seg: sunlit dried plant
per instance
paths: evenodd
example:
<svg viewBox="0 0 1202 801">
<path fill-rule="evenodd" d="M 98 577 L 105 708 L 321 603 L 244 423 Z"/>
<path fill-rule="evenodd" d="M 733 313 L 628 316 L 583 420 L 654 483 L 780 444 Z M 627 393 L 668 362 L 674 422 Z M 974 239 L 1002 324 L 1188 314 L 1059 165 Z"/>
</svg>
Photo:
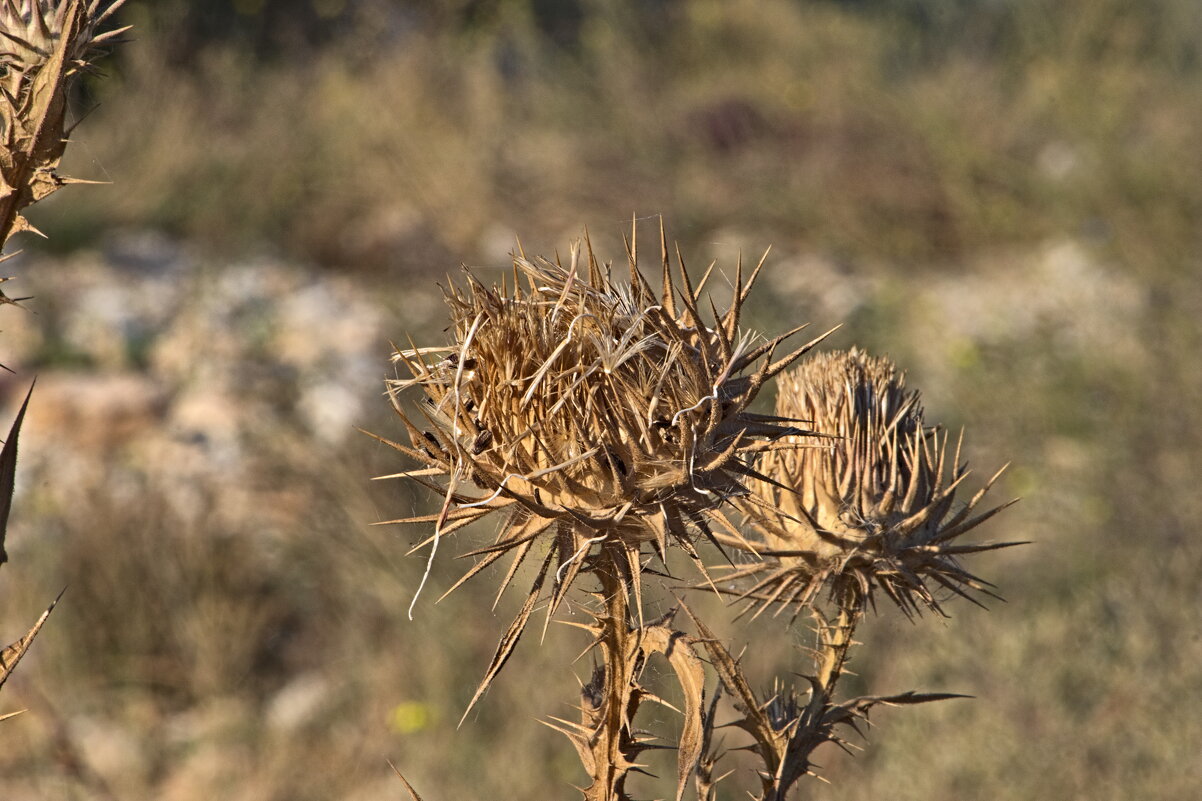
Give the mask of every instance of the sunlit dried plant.
<svg viewBox="0 0 1202 801">
<path fill-rule="evenodd" d="M 127 28 L 104 31 L 99 30 L 125 0 L 103 5 L 97 0 L 86 3 L 81 0 L 0 0 L 0 221 L 0 247 L 12 234 L 32 228 L 20 212 L 26 207 L 50 195 L 62 185 L 80 181 L 59 176 L 56 171 L 71 133 L 66 121 L 68 92 L 75 77 L 91 68 L 91 61 L 103 45 L 116 41 Z"/>
<path fill-rule="evenodd" d="M 513 557 L 502 590 L 537 541 L 552 543 L 522 609 L 504 637 L 476 695 L 477 700 L 508 658 L 550 577 L 549 618 L 580 574 L 593 575 L 601 584 L 596 636 L 612 666 L 629 658 L 627 609 L 641 623 L 641 582 L 646 554 L 667 562 L 669 548 L 679 548 L 707 572 L 693 540 L 699 536 L 716 542 L 715 530 L 739 541 L 738 530 L 726 516 L 730 499 L 747 495 L 759 476 L 748 462 L 785 435 L 806 433 L 788 421 L 750 412 L 747 408 L 767 382 L 822 338 L 775 360 L 778 345 L 801 328 L 763 342 L 739 330 L 740 313 L 761 266 L 744 281 L 741 265 L 736 269 L 732 302 L 723 314 L 710 305 L 708 318 L 699 307 L 709 270 L 695 288 L 678 252 L 675 273 L 661 228 L 658 292 L 640 274 L 637 240 L 628 242 L 628 282 L 615 279 L 609 265 L 599 264 L 588 244 L 574 247 L 568 264 L 515 256 L 511 286 L 486 287 L 468 273 L 466 290 L 447 289 L 454 343 L 445 347 L 400 349 L 395 357 L 411 376 L 391 382 L 394 405 L 409 433 L 410 444 L 392 444 L 425 467 L 399 474 L 426 484 L 443 497 L 441 512 L 396 522 L 435 524 L 427 545 L 497 511 L 506 517 L 495 543 L 470 553 L 481 557 L 459 584 L 509 553 Z M 411 387 L 422 391 L 415 411 L 406 407 L 400 394 Z M 620 780 L 610 777 L 603 784 L 620 788 Z"/>
<path fill-rule="evenodd" d="M 114 42 L 126 29 L 99 31 L 124 0 L 118 0 L 103 7 L 100 0 L 0 0 L 0 252 L 12 234 L 34 229 L 20 213 L 30 205 L 48 196 L 66 183 L 86 183 L 58 176 L 56 170 L 71 133 L 66 123 L 68 94 L 75 78 L 89 69 L 102 44 Z M 0 565 L 8 560 L 4 545 L 15 477 L 17 439 L 29 399 L 27 395 L 0 454 Z M 41 629 L 54 605 L 50 605 L 31 629 L 18 640 L 0 651 L 0 688 L 4 684 Z M 28 298 L 10 299 L 0 290 L 0 304 L 16 304 Z"/>
<path fill-rule="evenodd" d="M 644 768 L 639 755 L 661 744 L 633 722 L 641 703 L 657 699 L 641 682 L 646 662 L 657 655 L 668 660 L 685 699 L 677 748 L 677 800 L 693 777 L 700 799 L 716 798 L 717 764 L 727 753 L 714 733 L 727 725 L 744 731 L 761 762 L 759 799 L 784 799 L 800 778 L 811 774 L 811 752 L 824 742 L 846 745 L 841 728 L 856 730 L 871 708 L 955 697 L 909 693 L 835 700 L 857 624 L 879 589 L 909 615 L 927 608 L 939 610 L 942 594 L 989 593 L 989 585 L 960 566 L 959 557 L 1005 545 L 961 545 L 956 540 L 1002 508 L 973 515 L 993 480 L 957 510 L 955 494 L 968 472 L 945 432 L 925 426 L 917 392 L 907 392 L 892 363 L 855 351 L 814 356 L 784 378 L 772 416 L 747 409 L 767 383 L 827 335 L 774 360 L 781 337 L 761 342 L 739 329 L 742 307 L 763 263 L 746 279 L 737 267 L 730 306 L 702 315 L 702 293 L 713 264 L 695 288 L 678 252 L 674 273 L 661 225 L 658 291 L 641 275 L 634 236 L 628 245 L 629 280 L 619 282 L 587 245 L 572 248 L 568 264 L 515 256 L 511 285 L 486 287 L 468 272 L 466 289 L 448 288 L 452 344 L 396 351 L 394 358 L 410 375 L 389 382 L 393 406 L 408 431 L 409 444 L 388 442 L 421 466 L 386 477 L 415 479 L 442 498 L 439 512 L 388 522 L 433 524 L 433 533 L 414 549 L 429 547 L 431 560 L 440 540 L 498 511 L 503 519 L 495 542 L 463 554 L 478 559 L 448 593 L 509 554 L 502 592 L 530 552 L 545 554 L 521 610 L 505 634 L 468 708 L 476 703 L 508 659 L 545 591 L 548 621 L 571 587 L 591 578 L 582 598 L 597 665 L 582 689 L 579 722 L 556 717 L 545 722 L 571 739 L 592 782 L 581 790 L 588 801 L 626 801 L 628 775 Z M 673 627 L 674 610 L 655 622 L 642 618 L 642 577 L 667 575 L 670 550 L 686 553 L 701 572 L 695 585 L 734 594 L 757 613 L 773 607 L 808 613 L 816 623 L 815 670 L 804 693 L 778 685 L 768 697 L 759 698 L 728 648 L 688 609 L 698 637 Z M 706 705 L 704 652 L 720 685 Z M 736 717 L 719 724 L 718 698 L 725 691 Z"/>
<path fill-rule="evenodd" d="M 703 739 L 706 745 L 698 761 L 697 784 L 699 801 L 714 801 L 717 783 L 726 775 L 715 775 L 715 765 L 729 753 L 714 744 L 717 729 L 735 727 L 749 736 L 751 743 L 738 749 L 752 752 L 762 764 L 757 772 L 761 792 L 751 797 L 761 801 L 783 801 L 801 778 L 814 775 L 813 751 L 828 742 L 850 751 L 851 744 L 843 735 L 845 729 L 863 735 L 862 726 L 874 706 L 909 705 L 960 697 L 945 693 L 922 694 L 909 692 L 887 696 L 862 696 L 835 703 L 834 692 L 845 668 L 854 629 L 846 620 L 830 621 L 815 610 L 816 626 L 815 673 L 804 676 L 809 686 L 801 693 L 775 679 L 771 692 L 761 697 L 752 687 L 740 663 L 718 637 L 696 616 L 689 614 L 702 636 L 697 642 L 707 651 L 720 685 L 730 696 L 736 717 L 720 725 L 714 712 L 719 693 L 715 692 L 710 712 L 703 721 Z"/>
<path fill-rule="evenodd" d="M 942 612 L 942 596 L 993 595 L 988 584 L 960 564 L 965 555 L 1007 547 L 1018 543 L 959 544 L 958 539 L 1010 504 L 973 514 L 1001 471 L 957 509 L 956 492 L 969 474 L 961 460 L 959 439 L 949 461 L 949 434 L 925 425 L 918 391 L 907 391 L 892 361 L 855 350 L 815 355 L 780 379 L 776 414 L 806 420 L 827 438 L 798 437 L 803 447 L 765 452 L 756 466 L 775 481 L 756 485 L 757 503 L 734 501 L 745 509 L 748 538 L 759 544 L 757 561 L 730 569 L 721 582 L 745 602 L 757 615 L 770 608 L 808 613 L 815 627 L 814 671 L 803 694 L 778 685 L 766 699 L 757 696 L 725 646 L 695 619 L 721 683 L 734 700 L 736 716 L 730 723 L 752 736 L 751 750 L 762 760 L 760 800 L 783 799 L 800 778 L 811 773 L 812 752 L 827 741 L 848 749 L 840 727 L 862 733 L 859 724 L 874 706 L 924 703 L 956 695 L 905 693 L 835 701 L 836 686 L 845 669 L 856 628 L 878 589 L 909 617 L 927 609 Z M 712 752 L 706 759 L 714 763 L 721 755 Z"/>
<path fill-rule="evenodd" d="M 998 472 L 966 502 L 956 508 L 956 493 L 970 473 L 961 460 L 961 441 L 950 451 L 950 433 L 925 425 L 919 392 L 906 390 L 903 377 L 889 360 L 854 350 L 817 354 L 780 378 L 776 408 L 778 415 L 806 420 L 829 438 L 808 448 L 784 449 L 764 454 L 757 467 L 778 482 L 754 485 L 761 503 L 745 504 L 747 523 L 767 559 L 736 571 L 739 578 L 757 577 L 744 596 L 760 609 L 775 603 L 804 607 L 826 586 L 838 597 L 850 593 L 849 603 L 871 602 L 878 588 L 909 616 L 924 609 L 940 610 L 940 597 L 952 594 L 971 598 L 970 591 L 991 595 L 990 585 L 962 567 L 959 557 L 1015 543 L 961 544 L 958 539 L 1010 504 L 1003 504 L 980 514 L 973 514 L 1002 471 Z"/>
</svg>

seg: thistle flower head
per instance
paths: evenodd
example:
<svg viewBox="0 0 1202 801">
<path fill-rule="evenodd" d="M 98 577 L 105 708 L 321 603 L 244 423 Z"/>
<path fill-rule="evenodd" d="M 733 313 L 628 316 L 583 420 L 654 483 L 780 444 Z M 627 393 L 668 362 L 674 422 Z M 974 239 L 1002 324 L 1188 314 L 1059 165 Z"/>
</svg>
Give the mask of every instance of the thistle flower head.
<svg viewBox="0 0 1202 801">
<path fill-rule="evenodd" d="M 412 376 L 390 382 L 394 405 L 410 431 L 409 453 L 427 466 L 409 476 L 450 478 L 445 518 L 463 522 L 504 508 L 516 513 L 502 537 L 528 531 L 531 519 L 568 525 L 588 536 L 615 540 L 636 549 L 642 544 L 688 543 L 687 523 L 702 527 L 724 500 L 748 493 L 743 483 L 755 475 L 745 462 L 768 441 L 801 431 L 774 417 L 751 414 L 746 409 L 767 380 L 815 343 L 775 363 L 771 357 L 781 338 L 753 346 L 750 335 L 738 333 L 739 310 L 750 286 L 737 277 L 736 295 L 728 311 L 706 322 L 698 307 L 699 295 L 681 264 L 682 289 L 677 287 L 662 243 L 663 291 L 657 294 L 637 270 L 637 250 L 630 251 L 630 283 L 622 283 L 587 250 L 573 249 L 570 264 L 514 257 L 513 286 L 486 287 L 469 274 L 466 289 L 447 289 L 454 343 L 446 347 L 399 350 L 394 357 Z M 414 386 L 423 392 L 415 415 L 403 407 L 399 393 Z"/>
<path fill-rule="evenodd" d="M 106 42 L 112 42 L 129 28 L 98 33 L 98 28 L 111 17 L 125 1 L 121 0 L 103 5 L 99 0 L 84 2 L 77 0 L 0 0 L 0 68 L 4 69 L 3 85 L 12 95 L 16 95 L 20 76 L 52 60 L 60 43 L 66 43 L 63 67 L 68 70 L 87 69 L 89 52 Z"/>
<path fill-rule="evenodd" d="M 744 570 L 746 575 L 762 574 L 747 598 L 759 604 L 781 601 L 808 602 L 828 582 L 837 595 L 849 592 L 870 600 L 878 588 L 908 614 L 928 608 L 938 611 L 940 589 L 968 597 L 969 589 L 988 594 L 988 584 L 962 568 L 959 556 L 1008 545 L 961 545 L 955 541 L 1003 507 L 973 517 L 974 510 L 1001 471 L 957 510 L 955 493 L 969 473 L 960 460 L 960 441 L 949 455 L 950 436 L 946 431 L 925 425 L 919 392 L 905 389 L 904 378 L 890 361 L 854 350 L 815 355 L 781 378 L 776 409 L 779 416 L 804 419 L 830 439 L 810 442 L 820 446 L 765 453 L 757 468 L 784 485 L 760 484 L 753 488 L 761 503 L 747 506 L 749 520 L 774 557 L 769 563 Z"/>
<path fill-rule="evenodd" d="M 700 306 L 705 279 L 695 288 L 679 256 L 673 271 L 661 227 L 660 249 L 661 289 L 655 290 L 639 271 L 637 243 L 628 248 L 629 280 L 616 279 L 609 265 L 599 264 L 589 245 L 573 247 L 569 263 L 514 256 L 512 284 L 487 287 L 469 274 L 466 287 L 446 289 L 453 341 L 446 347 L 399 350 L 393 357 L 410 375 L 390 383 L 394 406 L 409 432 L 409 445 L 393 444 L 423 466 L 400 475 L 421 481 L 444 497 L 441 513 L 402 522 L 434 522 L 436 531 L 427 543 L 497 511 L 506 515 L 496 543 L 472 553 L 483 557 L 461 582 L 509 552 L 515 556 L 502 590 L 534 542 L 542 538 L 554 543 L 530 596 L 535 597 L 549 574 L 554 576 L 550 613 L 579 572 L 592 572 L 601 557 L 637 600 L 644 545 L 665 560 L 670 546 L 678 546 L 701 565 L 692 541 L 695 536 L 738 536 L 723 512 L 727 500 L 747 494 L 760 475 L 748 465 L 753 455 L 788 433 L 805 433 L 783 420 L 746 411 L 766 382 L 816 343 L 811 342 L 779 360 L 772 358 L 783 337 L 757 342 L 739 330 L 740 310 L 760 267 L 746 281 L 739 267 L 729 309 L 704 315 Z M 401 396 L 410 388 L 420 391 L 414 411 Z"/>
</svg>

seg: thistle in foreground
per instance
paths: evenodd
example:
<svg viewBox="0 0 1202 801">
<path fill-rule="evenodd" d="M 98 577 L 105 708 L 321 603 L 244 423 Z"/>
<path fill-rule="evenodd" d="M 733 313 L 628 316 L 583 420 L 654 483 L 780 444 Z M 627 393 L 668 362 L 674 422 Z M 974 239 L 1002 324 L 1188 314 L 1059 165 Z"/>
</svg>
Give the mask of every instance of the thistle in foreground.
<svg viewBox="0 0 1202 801">
<path fill-rule="evenodd" d="M 434 523 L 434 534 L 420 546 L 436 547 L 440 539 L 496 512 L 505 517 L 495 543 L 464 554 L 480 558 L 455 587 L 508 554 L 512 560 L 500 586 L 503 592 L 528 554 L 549 548 L 521 610 L 505 634 L 472 702 L 476 702 L 508 659 L 549 579 L 548 620 L 579 576 L 592 575 L 599 585 L 593 632 L 606 666 L 593 678 L 595 707 L 583 711 L 583 754 L 596 752 L 593 798 L 621 798 L 622 781 L 641 745 L 628 726 L 637 670 L 656 629 L 642 623 L 641 582 L 648 554 L 666 564 L 670 548 L 679 548 L 708 576 L 694 538 L 747 544 L 727 516 L 730 499 L 750 496 L 749 486 L 763 479 L 749 462 L 788 435 L 809 433 L 783 418 L 750 413 L 747 408 L 767 382 L 820 341 L 821 337 L 776 360 L 777 346 L 801 328 L 758 344 L 739 328 L 741 310 L 763 263 L 746 279 L 738 267 L 732 300 L 724 313 L 701 309 L 705 276 L 695 288 L 678 251 L 675 273 L 661 226 L 658 292 L 641 274 L 635 238 L 628 243 L 628 282 L 615 280 L 609 265 L 599 264 L 589 245 L 573 248 L 568 265 L 515 255 L 511 287 L 486 287 L 469 274 L 466 290 L 447 289 L 454 343 L 445 347 L 398 350 L 394 357 L 411 375 L 390 383 L 394 407 L 409 432 L 409 444 L 389 443 L 423 466 L 397 475 L 422 482 L 444 499 L 439 513 L 389 522 Z M 414 411 L 403 405 L 400 394 L 411 387 L 422 391 Z M 686 776 L 696 755 L 682 747 L 682 771 Z"/>
<path fill-rule="evenodd" d="M 533 583 L 467 709 L 475 704 L 507 661 L 544 594 L 548 621 L 570 588 L 589 578 L 587 610 L 596 667 L 580 691 L 579 720 L 552 717 L 546 723 L 570 739 L 592 781 L 581 789 L 587 801 L 628 801 L 627 777 L 646 768 L 639 756 L 660 744 L 633 723 L 643 702 L 661 700 L 641 684 L 644 668 L 652 657 L 668 661 L 684 698 L 677 750 L 676 799 L 681 799 L 691 776 L 702 801 L 714 800 L 725 750 L 716 730 L 734 726 L 752 739 L 742 748 L 760 759 L 758 799 L 781 801 L 812 768 L 812 751 L 829 741 L 848 748 L 841 732 L 858 728 L 874 706 L 923 703 L 955 695 L 910 693 L 834 700 L 859 620 L 880 591 L 911 616 L 927 608 L 938 610 L 945 594 L 989 593 L 989 585 L 960 566 L 961 556 L 1006 545 L 960 545 L 958 539 L 1002 508 L 973 515 L 995 478 L 958 510 L 955 493 L 968 474 L 946 432 L 925 426 L 917 392 L 907 392 L 893 364 L 855 350 L 813 357 L 784 378 L 773 416 L 747 411 L 761 389 L 826 335 L 774 360 L 781 337 L 758 343 L 738 329 L 742 308 L 760 267 L 745 282 L 738 268 L 729 309 L 701 314 L 704 276 L 695 288 L 678 252 L 675 273 L 661 226 L 659 290 L 641 275 L 634 238 L 628 246 L 629 281 L 619 283 L 588 247 L 573 249 L 568 264 L 514 257 L 512 286 L 486 287 L 469 274 L 466 289 L 446 289 L 453 341 L 445 347 L 399 349 L 393 358 L 410 376 L 390 382 L 391 402 L 410 435 L 408 444 L 388 442 L 421 466 L 392 476 L 421 482 L 443 499 L 438 513 L 388 522 L 433 524 L 433 534 L 416 547 L 436 549 L 441 539 L 499 511 L 503 518 L 495 542 L 462 555 L 478 559 L 454 588 L 508 555 L 503 592 L 530 552 L 542 557 Z M 727 645 L 685 606 L 698 637 L 674 627 L 675 609 L 656 621 L 642 619 L 641 582 L 644 575 L 666 575 L 669 552 L 679 549 L 696 564 L 709 588 L 715 560 L 735 551 L 743 558 L 721 574 L 721 592 L 733 592 L 757 613 L 776 606 L 809 612 L 815 621 L 814 673 L 801 693 L 776 682 L 770 697 L 759 697 Z M 706 702 L 703 650 L 718 677 L 718 688 Z M 720 725 L 718 701 L 724 693 L 737 716 Z M 402 401 L 408 390 L 420 390 L 414 405 Z"/>
<path fill-rule="evenodd" d="M 98 30 L 125 1 L 116 0 L 102 10 L 100 0 L 86 4 L 80 0 L 0 0 L 0 254 L 12 235 L 33 228 L 20 213 L 27 207 L 51 194 L 66 183 L 88 183 L 58 176 L 56 170 L 71 133 L 66 125 L 67 99 L 72 82 L 90 67 L 102 44 L 115 42 L 127 28 L 103 32 Z M 30 397 L 28 393 L 0 451 L 0 566 L 8 560 L 4 545 L 14 486 L 18 437 Z M 57 598 L 24 636 L 0 650 L 0 687 L 3 686 L 38 634 L 55 605 Z M 9 298 L 0 289 L 0 304 L 18 305 L 27 298 Z M 1 721 L 19 713 L 0 714 Z M 0 276 L 0 284 L 11 279 Z M 0 255 L 0 263 L 10 257 Z"/>
<path fill-rule="evenodd" d="M 99 0 L 0 0 L 0 248 L 12 234 L 33 229 L 20 213 L 26 207 L 50 195 L 64 184 L 86 182 L 62 177 L 55 173 L 71 132 L 66 122 L 68 88 L 75 77 L 91 69 L 91 60 L 105 44 L 114 43 L 128 28 L 100 32 L 101 27 L 125 1 L 118 0 L 102 8 Z"/>
</svg>

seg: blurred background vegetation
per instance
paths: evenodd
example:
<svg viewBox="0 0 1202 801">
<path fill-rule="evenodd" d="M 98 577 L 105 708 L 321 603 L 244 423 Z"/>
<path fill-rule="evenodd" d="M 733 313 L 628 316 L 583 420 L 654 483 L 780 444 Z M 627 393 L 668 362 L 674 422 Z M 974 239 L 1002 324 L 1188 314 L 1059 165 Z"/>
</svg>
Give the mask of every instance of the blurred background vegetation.
<svg viewBox="0 0 1202 801">
<path fill-rule="evenodd" d="M 570 798 L 578 769 L 564 742 L 534 720 L 564 713 L 576 683 L 562 666 L 584 643 L 565 629 L 527 643 L 471 721 L 454 726 L 508 618 L 490 613 L 487 587 L 467 588 L 435 605 L 458 567 L 440 560 L 412 623 L 404 618 L 425 561 L 404 554 L 422 533 L 366 524 L 406 515 L 430 499 L 367 477 L 398 471 L 397 460 L 351 426 L 396 436 L 382 396 L 390 340 L 441 343 L 436 282 L 460 264 L 501 267 L 516 235 L 531 252 L 560 252 L 587 225 L 600 250 L 616 259 L 631 216 L 663 215 L 692 263 L 773 251 L 753 327 L 770 332 L 793 320 L 846 325 L 833 342 L 892 354 L 926 396 L 929 416 L 967 429 L 970 459 L 983 477 L 1013 459 L 1002 493 L 1025 499 L 988 527 L 987 536 L 1035 542 L 979 565 L 1010 601 L 912 625 L 884 614 L 867 628 L 851 691 L 956 690 L 977 698 L 882 714 L 858 759 L 833 751 L 806 798 L 1184 799 L 1202 789 L 1202 626 L 1199 622 L 1202 418 L 1202 19 L 1191 0 L 563 0 L 130 0 L 120 15 L 137 30 L 77 99 L 91 114 L 75 134 L 64 173 L 113 184 L 59 192 L 30 216 L 48 236 L 11 264 L 36 315 L 5 306 L 2 362 L 19 372 L 4 385 L 10 406 L 34 371 L 41 375 L 26 429 L 0 618 L 9 639 L 66 584 L 67 595 L 2 699 L 32 709 L 0 731 L 0 785 L 14 798 L 403 799 L 385 759 L 396 761 L 427 798 Z M 766 622 L 742 633 L 752 671 L 803 670 L 806 635 Z"/>
</svg>

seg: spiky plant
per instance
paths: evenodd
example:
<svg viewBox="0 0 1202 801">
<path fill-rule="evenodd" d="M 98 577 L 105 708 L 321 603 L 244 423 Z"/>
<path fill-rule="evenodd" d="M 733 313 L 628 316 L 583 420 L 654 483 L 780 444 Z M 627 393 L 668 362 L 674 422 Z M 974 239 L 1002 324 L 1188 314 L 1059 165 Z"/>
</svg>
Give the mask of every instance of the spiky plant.
<svg viewBox="0 0 1202 801">
<path fill-rule="evenodd" d="M 70 130 L 66 122 L 68 93 L 74 77 L 92 68 L 91 62 L 105 44 L 114 42 L 129 28 L 101 31 L 101 27 L 125 1 L 102 4 L 100 0 L 0 0 L 0 248 L 11 235 L 31 228 L 20 211 L 51 194 L 66 183 L 81 182 L 55 173 L 68 142 Z"/>
<path fill-rule="evenodd" d="M 725 645 L 699 618 L 689 613 L 702 638 L 695 641 L 707 652 L 720 684 L 702 724 L 702 747 L 696 774 L 699 801 L 715 801 L 717 784 L 730 773 L 717 775 L 716 766 L 729 752 L 715 743 L 715 732 L 721 728 L 738 728 L 749 736 L 751 743 L 738 749 L 749 751 L 759 760 L 760 795 L 750 796 L 758 801 L 783 801 L 802 778 L 814 775 L 813 751 L 828 741 L 850 751 L 850 744 L 844 736 L 847 730 L 863 735 L 862 727 L 873 707 L 917 704 L 960 697 L 956 694 L 907 692 L 888 696 L 862 696 L 835 703 L 835 688 L 845 668 L 849 650 L 853 642 L 854 625 L 826 619 L 818 610 L 814 610 L 816 626 L 813 674 L 803 676 L 808 685 L 802 693 L 776 679 L 767 695 L 758 694 L 751 685 L 742 666 Z M 720 725 L 715 714 L 721 689 L 729 693 L 736 718 Z"/>
<path fill-rule="evenodd" d="M 670 549 L 681 549 L 706 573 L 695 538 L 742 540 L 727 514 L 730 499 L 745 496 L 761 476 L 748 462 L 786 435 L 807 433 L 786 420 L 747 411 L 766 382 L 811 348 L 821 337 L 776 360 L 777 346 L 801 328 L 760 343 L 739 329 L 741 311 L 763 261 L 745 282 L 741 264 L 736 271 L 732 301 L 724 313 L 702 314 L 702 293 L 709 270 L 695 288 L 678 251 L 675 274 L 661 226 L 658 291 L 640 274 L 637 240 L 628 242 L 628 281 L 620 281 L 594 255 L 590 245 L 574 246 L 568 264 L 514 256 L 512 285 L 487 287 L 467 273 L 467 288 L 446 290 L 454 341 L 445 347 L 399 349 L 394 358 L 411 376 L 391 382 L 394 407 L 409 432 L 409 444 L 390 443 L 423 466 L 397 475 L 425 483 L 443 498 L 439 513 L 392 522 L 432 523 L 431 558 L 440 539 L 492 514 L 504 517 L 496 542 L 468 553 L 480 558 L 455 587 L 508 554 L 513 558 L 500 586 L 503 591 L 528 553 L 547 551 L 522 609 L 505 634 L 471 704 L 476 702 L 508 659 L 548 581 L 548 619 L 579 576 L 594 576 L 598 595 L 593 632 L 604 658 L 595 693 L 604 707 L 584 710 L 585 752 L 601 741 L 611 743 L 586 798 L 623 798 L 622 781 L 640 747 L 629 729 L 623 693 L 606 692 L 620 670 L 632 679 L 647 633 L 642 623 L 641 580 L 649 554 L 666 563 Z M 407 407 L 401 396 L 408 389 L 421 390 L 415 410 Z"/>
<path fill-rule="evenodd" d="M 968 474 L 946 432 L 924 425 L 920 402 L 890 362 L 853 351 L 813 357 L 784 377 L 773 416 L 747 410 L 766 382 L 812 348 L 825 334 L 778 361 L 772 357 L 783 337 L 757 343 L 739 331 L 740 312 L 761 266 L 745 282 L 738 267 L 729 309 L 701 314 L 703 278 L 695 289 L 680 257 L 674 275 L 661 225 L 658 291 L 642 277 L 633 238 L 628 247 L 629 281 L 619 282 L 587 247 L 573 249 L 567 265 L 515 255 L 511 285 L 487 287 L 468 273 L 466 289 L 446 289 L 453 343 L 442 347 L 398 349 L 393 359 L 410 373 L 389 383 L 393 405 L 409 433 L 409 444 L 388 442 L 422 466 L 393 476 L 417 480 L 440 495 L 439 512 L 390 522 L 433 524 L 433 535 L 419 543 L 433 554 L 441 539 L 497 512 L 503 517 L 495 542 L 465 553 L 478 560 L 447 593 L 509 554 L 511 561 L 500 583 L 503 592 L 529 553 L 543 555 L 532 585 L 468 707 L 474 705 L 509 658 L 538 602 L 545 596 L 548 620 L 572 586 L 591 578 L 585 605 L 598 664 L 581 691 L 579 722 L 555 717 L 546 723 L 569 737 L 592 781 L 582 790 L 587 801 L 626 801 L 628 775 L 641 769 L 640 754 L 658 745 L 633 722 L 643 702 L 657 699 L 642 685 L 642 671 L 651 657 L 667 658 L 685 697 L 677 754 L 677 800 L 692 775 L 700 800 L 713 801 L 724 751 L 715 732 L 727 725 L 744 731 L 761 763 L 759 800 L 781 801 L 812 768 L 812 751 L 826 741 L 846 746 L 842 730 L 857 729 L 873 707 L 938 700 L 952 695 L 907 693 L 836 700 L 836 686 L 844 671 L 856 626 L 879 590 L 910 616 L 926 608 L 939 610 L 943 594 L 989 593 L 989 585 L 959 565 L 961 556 L 1006 545 L 961 545 L 957 540 L 1003 507 L 973 515 L 996 476 L 958 509 L 955 493 Z M 815 668 L 803 693 L 777 683 L 767 697 L 757 695 L 729 648 L 689 609 L 697 638 L 673 627 L 674 611 L 653 623 L 642 620 L 641 577 L 664 571 L 673 549 L 688 555 L 701 571 L 697 586 L 719 589 L 710 576 L 716 552 L 736 550 L 744 557 L 722 574 L 721 591 L 737 593 L 757 614 L 778 604 L 815 619 Z M 702 650 L 718 676 L 719 688 L 706 704 Z M 737 717 L 719 725 L 717 698 L 724 690 Z M 408 390 L 420 391 L 412 407 L 403 400 Z"/>
<path fill-rule="evenodd" d="M 767 452 L 756 466 L 775 481 L 756 484 L 757 504 L 735 499 L 744 509 L 750 539 L 759 545 L 757 562 L 729 570 L 722 585 L 745 583 L 736 593 L 757 615 L 770 607 L 808 613 L 815 621 L 814 671 L 803 694 L 778 686 L 767 698 L 758 697 L 725 646 L 695 619 L 722 685 L 734 700 L 737 716 L 732 723 L 752 736 L 751 750 L 762 760 L 760 800 L 783 800 L 798 780 L 811 772 L 813 750 L 827 741 L 846 747 L 840 728 L 859 730 L 859 723 L 875 705 L 912 704 L 955 697 L 950 694 L 902 694 L 835 700 L 836 686 L 845 669 L 856 628 L 879 590 L 910 617 L 926 609 L 942 612 L 941 596 L 993 595 L 988 584 L 961 566 L 962 557 L 1018 543 L 960 544 L 957 540 L 1009 504 L 973 515 L 1001 471 L 957 509 L 956 492 L 969 474 L 960 457 L 960 440 L 949 457 L 950 436 L 942 429 L 925 426 L 919 392 L 906 390 L 903 377 L 891 362 L 856 349 L 813 356 L 780 379 L 776 409 L 778 416 L 805 419 L 826 437 L 820 441 L 801 435 L 803 447 Z M 721 755 L 713 753 L 706 758 L 712 765 Z M 707 740 L 714 724 L 711 718 L 706 725 Z"/>
<path fill-rule="evenodd" d="M 952 451 L 948 431 L 924 424 L 920 393 L 905 388 L 904 378 L 891 361 L 855 349 L 814 355 L 779 380 L 776 410 L 779 416 L 804 419 L 829 438 L 808 448 L 783 449 L 764 454 L 757 467 L 777 481 L 754 486 L 760 503 L 745 504 L 746 520 L 767 559 L 736 571 L 738 578 L 758 577 L 744 594 L 759 610 L 775 603 L 803 608 L 824 588 L 853 605 L 872 603 L 878 589 L 909 616 L 925 609 L 941 611 L 940 597 L 952 594 L 972 598 L 971 592 L 991 594 L 990 585 L 961 566 L 963 555 L 1006 547 L 1016 543 L 962 544 L 958 540 L 1010 504 L 1005 503 L 978 515 L 973 513 L 1003 471 L 999 470 L 966 502 L 956 508 L 957 492 L 970 473 L 961 460 L 961 437 Z"/>
<path fill-rule="evenodd" d="M 119 0 L 102 6 L 101 0 L 0 0 L 0 253 L 12 235 L 32 228 L 21 212 L 30 205 L 48 196 L 66 183 L 87 183 L 58 176 L 56 171 L 71 133 L 66 123 L 67 100 L 73 80 L 88 69 L 104 43 L 114 43 L 127 28 L 101 32 L 101 27 L 125 1 Z M 17 439 L 29 400 L 28 393 L 0 453 L 0 566 L 8 560 L 4 545 L 15 476 Z M 41 629 L 55 604 L 51 604 L 29 631 L 18 640 L 0 651 L 0 688 L 4 684 Z M 0 304 L 15 304 L 27 298 L 10 299 L 0 290 Z"/>
</svg>

